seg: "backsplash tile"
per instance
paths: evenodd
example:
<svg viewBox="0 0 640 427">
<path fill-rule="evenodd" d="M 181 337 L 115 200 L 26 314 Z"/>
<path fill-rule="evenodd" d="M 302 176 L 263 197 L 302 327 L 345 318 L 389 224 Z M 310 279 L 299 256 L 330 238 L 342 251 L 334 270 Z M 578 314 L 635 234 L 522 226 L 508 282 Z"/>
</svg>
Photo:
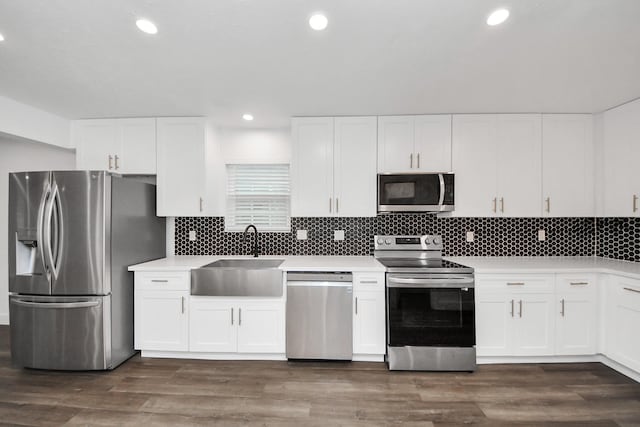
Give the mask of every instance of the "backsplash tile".
<svg viewBox="0 0 640 427">
<path fill-rule="evenodd" d="M 640 218 L 598 218 L 597 222 L 596 233 L 597 242 L 596 253 L 599 256 L 629 261 L 640 262 Z"/>
<path fill-rule="evenodd" d="M 287 233 L 260 233 L 260 253 L 268 255 L 369 255 L 373 253 L 373 236 L 377 234 L 441 234 L 445 243 L 444 255 L 449 256 L 588 256 L 594 254 L 596 233 L 595 218 L 473 218 L 437 217 L 427 214 L 391 214 L 372 217 L 296 217 L 291 220 L 291 231 Z M 241 255 L 250 253 L 250 242 L 244 243 L 242 233 L 224 231 L 224 217 L 178 217 L 175 221 L 175 255 Z M 333 241 L 333 230 L 345 230 L 345 241 Z M 308 240 L 296 240 L 296 230 L 308 230 Z M 546 231 L 546 241 L 538 241 L 537 234 L 541 228 Z M 475 242 L 466 242 L 466 231 L 474 231 Z M 188 241 L 189 230 L 196 230 L 197 241 Z"/>
</svg>

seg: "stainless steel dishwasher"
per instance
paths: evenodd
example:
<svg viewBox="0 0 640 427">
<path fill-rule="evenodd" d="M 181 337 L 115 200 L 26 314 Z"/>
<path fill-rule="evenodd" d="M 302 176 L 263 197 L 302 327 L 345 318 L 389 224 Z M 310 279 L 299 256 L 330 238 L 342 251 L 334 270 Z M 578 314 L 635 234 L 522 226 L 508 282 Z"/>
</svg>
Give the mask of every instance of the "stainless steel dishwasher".
<svg viewBox="0 0 640 427">
<path fill-rule="evenodd" d="M 352 313 L 353 289 L 351 273 L 320 272 L 295 272 L 287 274 L 286 337 L 286 353 L 288 359 L 306 359 L 351 360 L 353 355 L 352 336 Z"/>
</svg>

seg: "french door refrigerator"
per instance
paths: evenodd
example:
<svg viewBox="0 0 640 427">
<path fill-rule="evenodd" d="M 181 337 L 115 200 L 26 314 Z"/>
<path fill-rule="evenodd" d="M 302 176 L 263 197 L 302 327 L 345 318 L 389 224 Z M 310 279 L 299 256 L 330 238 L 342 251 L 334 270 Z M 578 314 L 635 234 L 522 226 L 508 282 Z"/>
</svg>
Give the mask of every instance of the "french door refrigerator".
<svg viewBox="0 0 640 427">
<path fill-rule="evenodd" d="M 155 185 L 101 171 L 47 171 L 11 173 L 9 187 L 9 294 L 11 353 L 14 366 L 45 369 L 74 370 L 97 370 L 112 369 L 133 355 L 133 274 L 127 271 L 128 265 L 162 257 L 165 253 L 165 220 L 155 216 Z"/>
</svg>

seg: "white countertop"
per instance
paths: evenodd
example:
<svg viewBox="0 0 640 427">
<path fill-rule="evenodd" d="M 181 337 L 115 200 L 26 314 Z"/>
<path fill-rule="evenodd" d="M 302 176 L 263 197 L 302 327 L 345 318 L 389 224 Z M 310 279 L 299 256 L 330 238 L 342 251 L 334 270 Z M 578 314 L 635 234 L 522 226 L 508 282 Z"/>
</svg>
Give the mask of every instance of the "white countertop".
<svg viewBox="0 0 640 427">
<path fill-rule="evenodd" d="M 359 271 L 376 272 L 385 272 L 384 266 L 377 261 L 371 256 L 260 256 L 260 259 L 284 259 L 284 263 L 279 268 L 286 271 L 346 271 L 355 272 Z M 169 257 L 130 266 L 129 265 L 128 271 L 186 271 L 203 266 L 220 259 L 251 259 L 251 257 L 245 256 L 171 256 Z"/>
<path fill-rule="evenodd" d="M 587 272 L 600 273 L 611 273 L 640 279 L 640 263 L 608 259 L 599 257 L 445 257 L 450 261 L 473 267 L 476 273 L 507 273 L 511 272 L 526 273 L 583 273 Z"/>
</svg>

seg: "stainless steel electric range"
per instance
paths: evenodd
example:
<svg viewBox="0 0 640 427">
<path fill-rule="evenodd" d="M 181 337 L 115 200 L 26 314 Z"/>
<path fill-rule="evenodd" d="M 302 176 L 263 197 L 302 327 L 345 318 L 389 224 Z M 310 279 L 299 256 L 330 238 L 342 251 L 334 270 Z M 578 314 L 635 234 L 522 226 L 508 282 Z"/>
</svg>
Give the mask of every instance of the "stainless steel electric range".
<svg viewBox="0 0 640 427">
<path fill-rule="evenodd" d="M 443 242 L 440 236 L 432 235 L 416 236 L 375 236 L 374 257 L 386 267 L 387 360 L 390 370 L 474 371 L 476 367 L 475 333 L 474 274 L 472 268 L 442 259 Z"/>
</svg>

